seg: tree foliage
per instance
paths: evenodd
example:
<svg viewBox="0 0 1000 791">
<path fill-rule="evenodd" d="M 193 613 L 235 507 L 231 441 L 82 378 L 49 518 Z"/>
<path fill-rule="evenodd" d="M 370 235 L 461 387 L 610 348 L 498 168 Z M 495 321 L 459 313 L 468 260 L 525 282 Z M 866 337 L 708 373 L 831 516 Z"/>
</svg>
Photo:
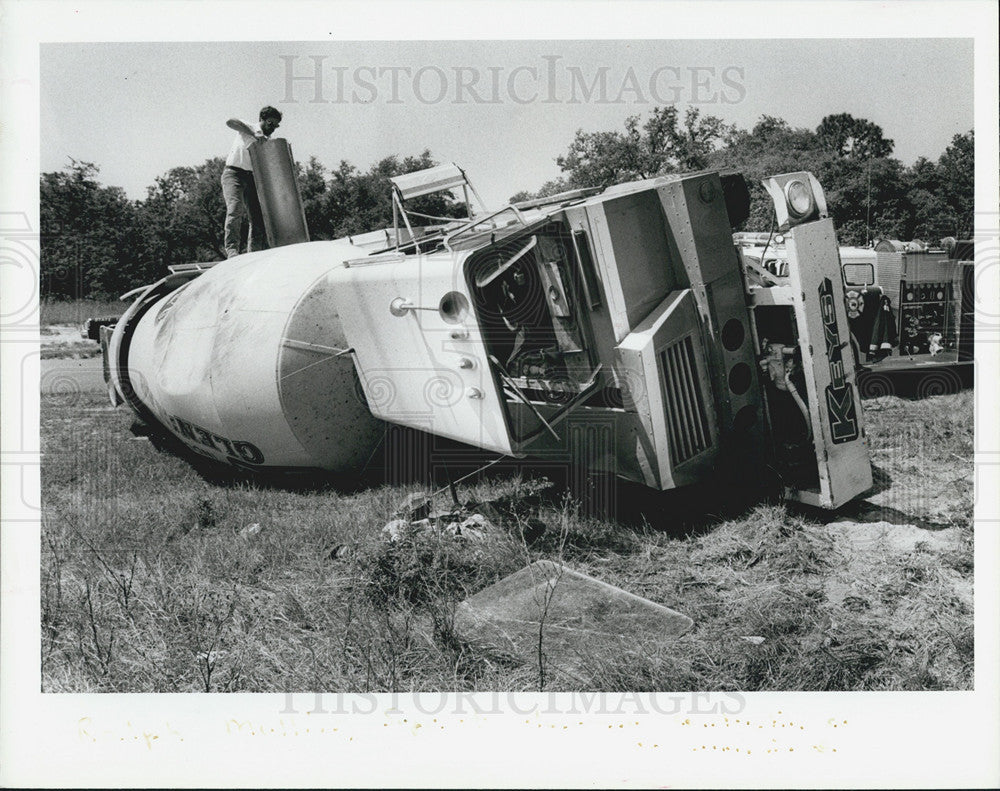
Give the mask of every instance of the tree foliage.
<svg viewBox="0 0 1000 791">
<path fill-rule="evenodd" d="M 959 237 L 970 237 L 974 229 L 974 192 L 973 187 L 975 170 L 974 155 L 974 133 L 970 129 L 968 133 L 954 136 L 951 143 L 938 160 L 937 171 L 941 196 L 955 216 L 955 235 Z"/>
<path fill-rule="evenodd" d="M 639 115 L 626 118 L 624 131 L 586 132 L 578 130 L 566 153 L 557 157 L 556 162 L 567 175 L 565 184 L 567 188 L 592 187 L 606 187 L 613 184 L 681 171 L 700 170 L 708 166 L 709 158 L 731 128 L 714 116 L 702 116 L 698 108 L 689 108 L 682 119 L 676 105 L 654 109 L 649 119 L 640 128 Z"/>
<path fill-rule="evenodd" d="M 72 160 L 64 170 L 41 175 L 41 216 L 43 228 L 41 265 L 43 298 L 77 298 L 113 299 L 128 290 L 163 277 L 170 265 L 224 259 L 223 240 L 225 209 L 220 182 L 225 159 L 214 158 L 194 167 L 176 166 L 154 180 L 143 200 L 129 201 L 121 188 L 100 185 L 97 165 Z M 332 239 L 391 226 L 393 219 L 390 177 L 434 166 L 429 150 L 415 156 L 384 158 L 364 173 L 346 161 L 331 173 L 313 156 L 304 167 L 297 163 L 297 174 L 311 239 Z M 421 197 L 409 202 L 406 209 L 437 217 L 465 217 L 465 206 L 446 193 Z"/>
<path fill-rule="evenodd" d="M 384 158 L 363 172 L 347 161 L 342 161 L 327 183 L 325 190 L 306 202 L 307 219 L 310 212 L 323 218 L 314 230 L 310 223 L 310 234 L 313 239 L 327 239 L 362 233 L 390 226 L 393 221 L 392 198 L 390 178 L 437 165 L 426 149 L 420 155 L 401 158 L 395 155 Z M 407 202 L 406 210 L 434 217 L 465 217 L 465 205 L 458 203 L 447 193 L 437 193 L 420 197 Z M 425 219 L 422 224 L 435 221 Z"/>
<path fill-rule="evenodd" d="M 221 177 L 226 161 L 218 156 L 196 167 L 176 167 L 155 179 L 154 185 L 147 188 L 147 198 L 137 205 L 142 216 L 146 243 L 145 252 L 151 261 L 158 262 L 161 269 L 169 265 L 199 261 L 218 260 L 225 257 L 223 246 L 223 228 L 225 209 L 221 186 Z"/>
<path fill-rule="evenodd" d="M 42 174 L 40 185 L 40 219 L 42 232 L 41 287 L 43 295 L 72 298 L 92 294 L 104 297 L 124 291 L 123 284 L 134 283 L 136 276 L 141 276 L 141 260 L 137 253 L 142 245 L 141 223 L 137 209 L 120 188 L 101 186 L 96 179 L 99 169 L 95 164 L 71 159 L 64 171 Z"/>
<path fill-rule="evenodd" d="M 794 128 L 781 118 L 763 115 L 751 130 L 740 129 L 690 108 L 682 119 L 676 107 L 656 108 L 644 124 L 637 115 L 627 118 L 621 131 L 577 132 L 567 151 L 555 159 L 564 174 L 535 193 L 520 191 L 514 198 L 520 200 L 545 196 L 572 187 L 608 185 L 675 172 L 711 169 L 740 171 L 746 178 L 751 192 L 751 213 L 743 229 L 768 231 L 774 210 L 760 182 L 769 175 L 801 170 L 812 171 L 824 187 L 828 206 L 843 244 L 866 244 L 877 238 L 937 240 L 945 236 L 969 237 L 973 228 L 973 132 L 957 135 L 936 163 L 923 158 L 908 168 L 891 156 L 894 144 L 876 123 L 844 113 L 826 115 L 816 129 Z"/>
<path fill-rule="evenodd" d="M 555 159 L 563 173 L 534 192 L 520 191 L 511 201 L 549 196 L 578 187 L 599 187 L 671 173 L 713 169 L 743 172 L 751 191 L 751 213 L 743 229 L 767 231 L 774 211 L 759 181 L 768 175 L 801 170 L 812 171 L 822 183 L 841 244 L 863 244 L 877 238 L 940 240 L 943 236 L 969 237 L 973 230 L 974 132 L 956 135 L 937 160 L 922 157 L 908 168 L 892 156 L 893 144 L 877 124 L 842 113 L 825 116 L 816 129 L 794 128 L 781 118 L 765 115 L 749 130 L 736 128 L 693 107 L 683 113 L 673 106 L 654 109 L 644 122 L 637 116 L 627 117 L 621 130 L 577 132 L 564 153 Z M 43 298 L 88 297 L 107 299 L 164 276 L 168 265 L 221 259 L 224 207 L 219 179 L 225 162 L 216 157 L 196 166 L 178 166 L 157 177 L 143 200 L 130 201 L 119 187 L 100 185 L 98 165 L 71 159 L 63 170 L 40 175 L 42 235 L 41 284 Z M 413 156 L 387 156 L 364 171 L 344 160 L 330 172 L 315 156 L 296 168 L 311 239 L 332 239 L 392 226 L 391 177 L 436 165 L 429 151 Z M 408 201 L 407 210 L 432 217 L 463 217 L 466 206 L 445 192 Z"/>
<path fill-rule="evenodd" d="M 823 146 L 838 157 L 864 160 L 888 157 L 893 152 L 894 141 L 885 138 L 881 127 L 865 119 L 857 119 L 846 113 L 824 116 L 815 132 Z"/>
</svg>

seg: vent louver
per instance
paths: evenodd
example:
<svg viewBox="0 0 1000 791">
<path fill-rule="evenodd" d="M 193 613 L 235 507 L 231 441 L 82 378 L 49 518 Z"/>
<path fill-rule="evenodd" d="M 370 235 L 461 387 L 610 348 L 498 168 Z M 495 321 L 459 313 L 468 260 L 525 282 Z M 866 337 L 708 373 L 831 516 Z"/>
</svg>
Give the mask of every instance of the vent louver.
<svg viewBox="0 0 1000 791">
<path fill-rule="evenodd" d="M 659 356 L 660 369 L 669 436 L 671 463 L 675 467 L 693 458 L 710 447 L 711 440 L 703 397 L 698 383 L 693 341 L 690 335 L 660 351 Z"/>
</svg>

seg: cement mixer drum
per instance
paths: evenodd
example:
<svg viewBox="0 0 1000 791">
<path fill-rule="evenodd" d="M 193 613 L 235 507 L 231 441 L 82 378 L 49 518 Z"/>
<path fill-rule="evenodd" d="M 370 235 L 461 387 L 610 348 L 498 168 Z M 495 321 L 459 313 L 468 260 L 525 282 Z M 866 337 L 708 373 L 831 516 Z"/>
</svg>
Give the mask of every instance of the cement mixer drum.
<svg viewBox="0 0 1000 791">
<path fill-rule="evenodd" d="M 116 386 L 142 418 L 155 420 L 195 451 L 220 461 L 256 469 L 317 469 L 346 474 L 361 472 L 382 437 L 385 424 L 370 415 L 334 304 L 327 272 L 357 250 L 345 242 L 297 244 L 246 255 L 220 263 L 180 286 L 162 281 L 140 298 L 115 329 L 110 349 Z"/>
</svg>

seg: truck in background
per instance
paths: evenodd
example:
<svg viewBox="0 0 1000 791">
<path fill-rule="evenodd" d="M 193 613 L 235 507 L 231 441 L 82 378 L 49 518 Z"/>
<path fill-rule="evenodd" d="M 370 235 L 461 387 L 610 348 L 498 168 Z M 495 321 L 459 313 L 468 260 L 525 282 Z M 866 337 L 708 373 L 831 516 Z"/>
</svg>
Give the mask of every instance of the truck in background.
<svg viewBox="0 0 1000 791">
<path fill-rule="evenodd" d="M 947 238 L 935 247 L 919 241 L 881 240 L 872 247 L 839 247 L 839 252 L 852 345 L 859 372 L 859 387 L 865 396 L 912 390 L 925 395 L 955 392 L 972 383 L 974 358 L 974 242 Z M 740 232 L 733 236 L 746 262 L 779 279 L 788 276 L 788 258 L 783 236 Z"/>
</svg>

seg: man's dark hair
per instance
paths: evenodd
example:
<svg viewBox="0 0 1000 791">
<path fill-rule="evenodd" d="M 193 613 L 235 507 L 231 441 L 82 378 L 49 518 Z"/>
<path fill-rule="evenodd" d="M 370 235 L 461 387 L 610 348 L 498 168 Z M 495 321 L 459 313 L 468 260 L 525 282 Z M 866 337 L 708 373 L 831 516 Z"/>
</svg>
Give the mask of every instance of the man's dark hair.
<svg viewBox="0 0 1000 791">
<path fill-rule="evenodd" d="M 272 118 L 280 123 L 282 119 L 282 113 L 272 106 L 266 106 L 261 109 L 259 116 L 259 121 L 263 121 L 269 118 Z"/>
</svg>

